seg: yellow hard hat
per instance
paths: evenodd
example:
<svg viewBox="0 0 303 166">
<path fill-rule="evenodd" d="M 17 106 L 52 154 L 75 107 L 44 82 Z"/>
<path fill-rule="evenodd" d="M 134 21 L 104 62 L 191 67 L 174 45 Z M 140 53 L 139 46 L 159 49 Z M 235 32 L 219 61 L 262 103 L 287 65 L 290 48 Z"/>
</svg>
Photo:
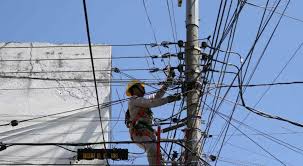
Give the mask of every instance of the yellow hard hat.
<svg viewBox="0 0 303 166">
<path fill-rule="evenodd" d="M 142 86 L 143 87 L 144 87 L 144 83 L 141 82 L 137 80 L 132 80 L 132 81 L 128 83 L 126 90 L 126 94 L 127 96 L 131 96 L 131 92 L 130 94 L 129 89 L 133 87 L 134 85 L 138 84 Z"/>
</svg>

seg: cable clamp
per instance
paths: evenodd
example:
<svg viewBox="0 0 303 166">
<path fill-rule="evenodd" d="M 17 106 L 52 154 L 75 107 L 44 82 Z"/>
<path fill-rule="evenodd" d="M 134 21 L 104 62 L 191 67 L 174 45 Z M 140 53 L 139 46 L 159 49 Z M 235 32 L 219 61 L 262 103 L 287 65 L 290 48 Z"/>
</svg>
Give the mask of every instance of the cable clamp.
<svg viewBox="0 0 303 166">
<path fill-rule="evenodd" d="M 184 48 L 184 41 L 183 40 L 179 40 L 177 43 L 178 47 L 182 48 L 183 46 Z"/>
<path fill-rule="evenodd" d="M 151 73 L 161 71 L 159 70 L 161 69 L 157 68 L 153 67 L 155 68 L 151 68 L 149 72 Z"/>
<path fill-rule="evenodd" d="M 116 67 L 112 68 L 112 72 L 113 71 L 116 73 L 120 73 L 120 69 Z"/>
</svg>

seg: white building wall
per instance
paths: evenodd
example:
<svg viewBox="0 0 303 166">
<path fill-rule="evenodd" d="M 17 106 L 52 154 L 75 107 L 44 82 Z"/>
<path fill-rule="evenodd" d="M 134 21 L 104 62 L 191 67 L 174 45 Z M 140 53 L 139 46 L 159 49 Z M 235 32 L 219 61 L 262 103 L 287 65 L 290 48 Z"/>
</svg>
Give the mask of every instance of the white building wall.
<svg viewBox="0 0 303 166">
<path fill-rule="evenodd" d="M 6 124 L 13 120 L 21 121 L 46 115 L 75 110 L 71 112 L 43 118 L 21 122 L 15 128 L 9 125 L 0 127 L 0 142 L 7 143 L 54 143 L 101 142 L 103 141 L 98 113 L 96 107 L 81 109 L 80 108 L 88 107 L 96 104 L 95 92 L 89 51 L 88 47 L 83 45 L 58 45 L 42 43 L 0 43 L 0 124 Z M 0 162 L 15 163 L 46 164 L 63 164 L 76 163 L 75 159 L 76 153 L 71 152 L 59 147 L 49 146 L 38 147 L 28 146 L 14 146 L 0 152 Z M 99 80 L 98 87 L 100 103 L 103 104 L 110 101 L 110 88 L 109 84 L 111 64 L 111 47 L 105 46 L 93 46 L 93 57 L 102 59 L 95 59 L 95 66 L 97 79 Z M 110 106 L 102 109 L 103 129 L 106 142 L 110 137 L 109 132 Z M 95 160 L 93 161 L 81 161 L 77 163 L 102 163 L 102 161 Z M 84 147 L 65 147 L 72 150 Z M 102 148 L 102 146 L 96 146 L 93 148 Z M 78 72 L 80 71 L 89 71 L 87 72 Z"/>
</svg>

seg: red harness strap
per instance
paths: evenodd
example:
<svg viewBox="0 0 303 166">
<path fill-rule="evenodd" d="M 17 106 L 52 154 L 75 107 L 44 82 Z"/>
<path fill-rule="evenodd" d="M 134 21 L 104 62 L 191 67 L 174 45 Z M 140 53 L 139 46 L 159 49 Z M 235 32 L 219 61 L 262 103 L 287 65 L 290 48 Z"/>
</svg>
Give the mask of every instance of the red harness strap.
<svg viewBox="0 0 303 166">
<path fill-rule="evenodd" d="M 153 133 L 153 132 L 148 131 L 150 130 L 138 130 L 133 128 L 133 129 L 132 128 L 131 133 L 132 137 L 133 135 L 138 136 L 146 136 L 151 137 Z M 132 123 L 133 127 L 135 126 L 140 118 L 143 117 L 147 115 L 145 110 L 144 109 L 143 107 L 132 121 Z"/>
<path fill-rule="evenodd" d="M 144 109 L 141 109 L 140 111 L 132 121 L 132 125 L 135 126 L 137 122 L 141 117 L 145 116 L 146 113 L 145 113 Z"/>
<path fill-rule="evenodd" d="M 152 133 L 151 132 L 147 130 L 143 130 L 139 131 L 135 129 L 134 128 L 131 132 L 131 135 L 134 136 L 143 136 L 152 137 Z"/>
</svg>

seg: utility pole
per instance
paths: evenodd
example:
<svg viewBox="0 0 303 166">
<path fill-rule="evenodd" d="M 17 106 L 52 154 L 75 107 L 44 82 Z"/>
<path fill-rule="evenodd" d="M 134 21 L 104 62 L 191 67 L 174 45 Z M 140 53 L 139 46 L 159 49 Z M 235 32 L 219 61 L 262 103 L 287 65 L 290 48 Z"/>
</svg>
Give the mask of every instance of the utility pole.
<svg viewBox="0 0 303 166">
<path fill-rule="evenodd" d="M 200 129 L 201 121 L 201 112 L 199 108 L 199 103 L 201 95 L 201 81 L 200 77 L 201 69 L 201 59 L 199 43 L 198 39 L 199 23 L 199 0 L 186 0 L 186 30 L 187 40 L 185 46 L 185 61 L 186 67 L 185 71 L 186 81 L 187 101 L 187 117 L 188 119 L 187 124 L 187 128 L 185 132 L 185 146 L 189 148 L 185 151 L 185 155 L 184 157 L 186 165 L 204 165 L 199 159 L 200 156 L 202 156 L 200 151 L 202 142 L 201 138 L 202 134 Z"/>
</svg>

